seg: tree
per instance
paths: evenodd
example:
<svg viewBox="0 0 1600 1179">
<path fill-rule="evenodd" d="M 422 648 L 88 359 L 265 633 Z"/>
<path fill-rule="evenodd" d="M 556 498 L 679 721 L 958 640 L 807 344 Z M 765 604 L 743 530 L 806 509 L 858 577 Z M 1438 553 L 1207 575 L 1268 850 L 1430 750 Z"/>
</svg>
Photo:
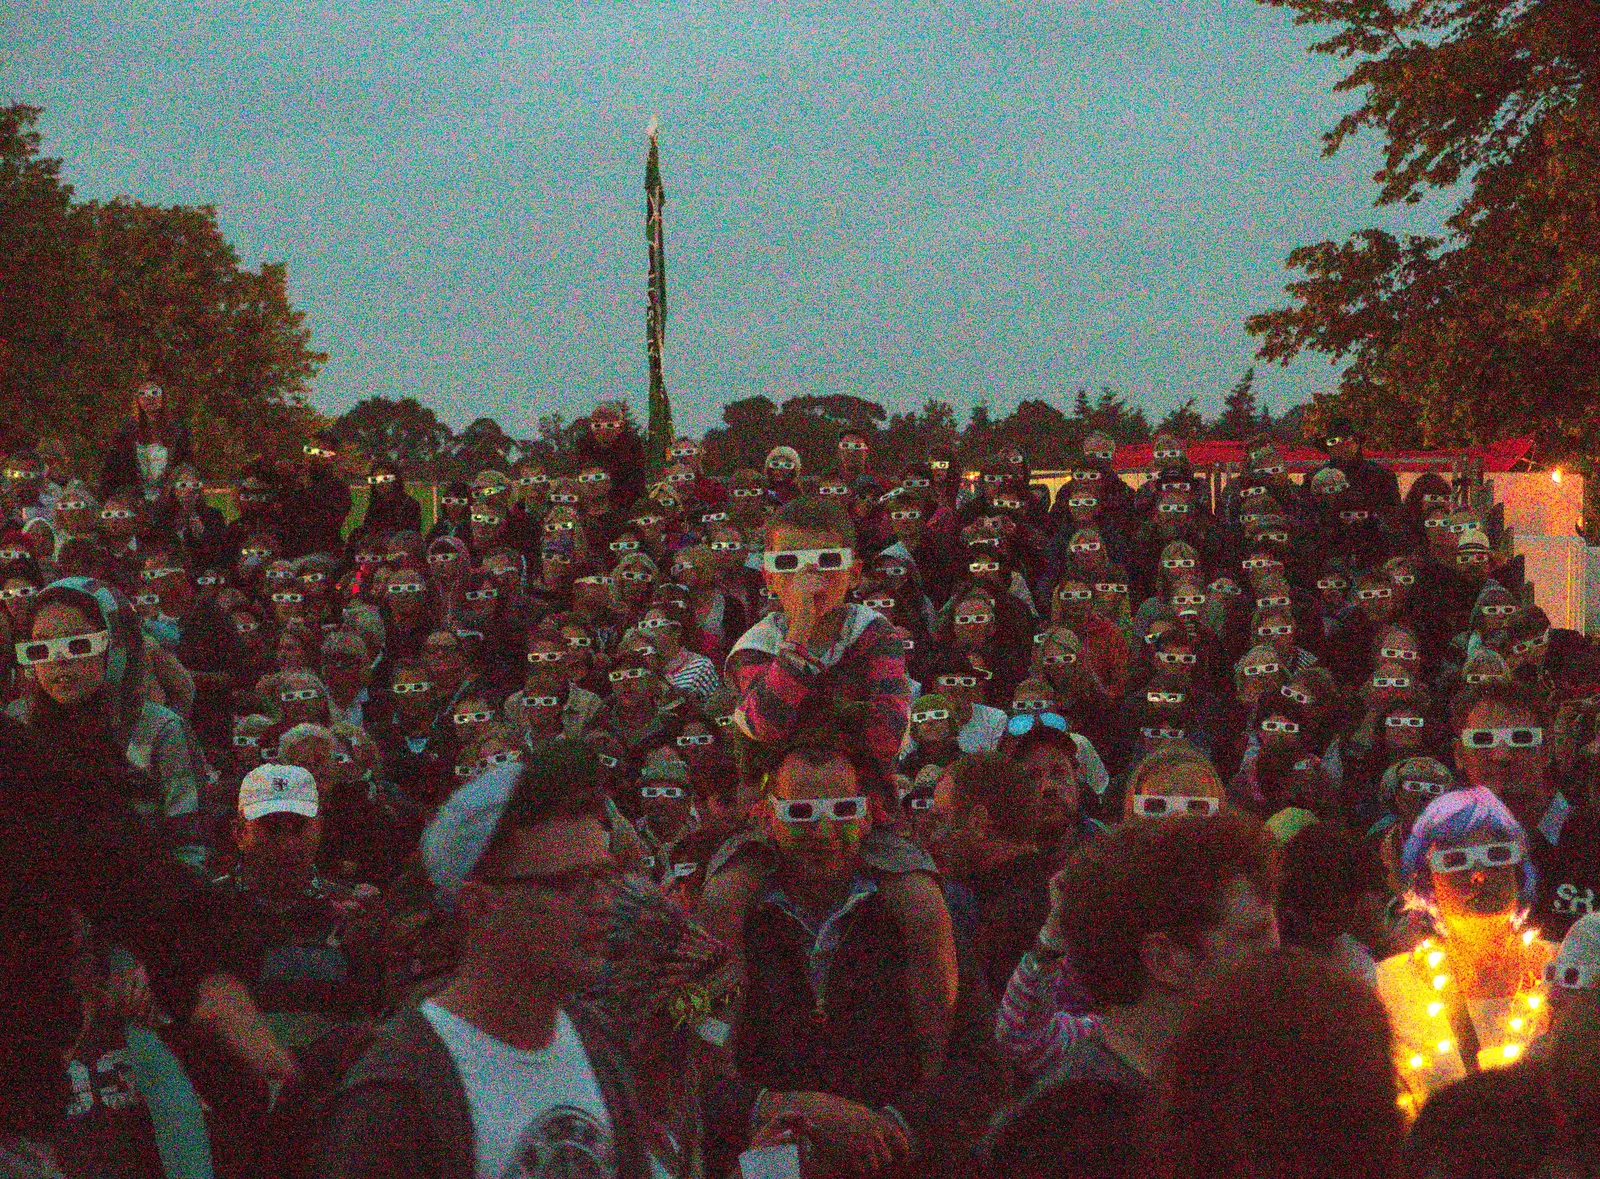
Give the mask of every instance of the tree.
<svg viewBox="0 0 1600 1179">
<path fill-rule="evenodd" d="M 381 397 L 372 397 L 362 401 L 337 419 L 333 427 L 334 436 L 341 445 L 353 446 L 373 461 L 382 461 L 406 468 L 410 472 L 431 474 L 442 450 L 452 437 L 450 431 L 429 408 L 410 397 L 396 401 Z"/>
<path fill-rule="evenodd" d="M 707 470 L 727 473 L 742 468 L 760 468 L 768 451 L 778 442 L 778 408 L 769 397 L 759 395 L 731 402 L 722 408 L 724 426 L 708 429 L 703 437 L 704 465 Z"/>
<path fill-rule="evenodd" d="M 1270 415 L 1263 409 L 1258 415 L 1254 389 L 1255 370 L 1252 365 L 1245 372 L 1239 381 L 1226 396 L 1223 411 L 1211 428 L 1211 436 L 1219 440 L 1244 441 L 1265 425 L 1270 426 Z"/>
<path fill-rule="evenodd" d="M 1196 398 L 1190 398 L 1182 405 L 1175 408 L 1166 415 L 1157 427 L 1157 432 L 1169 434 L 1181 440 L 1191 440 L 1201 437 L 1205 430 L 1205 425 L 1201 413 L 1197 410 Z"/>
<path fill-rule="evenodd" d="M 1600 444 L 1600 371 L 1591 361 L 1600 351 L 1600 247 L 1595 209 L 1600 203 L 1600 98 L 1595 85 L 1600 59 L 1600 4 L 1571 0 L 1261 0 L 1296 12 L 1296 23 L 1332 25 L 1335 33 L 1311 50 L 1356 61 L 1337 89 L 1363 92 L 1363 101 L 1324 136 L 1324 154 L 1332 155 L 1361 130 L 1378 131 L 1385 151 L 1376 205 L 1415 203 L 1430 189 L 1460 186 L 1464 194 L 1440 237 L 1399 237 L 1378 229 L 1362 230 L 1345 243 L 1323 242 L 1293 250 L 1287 263 L 1307 276 L 1288 285 L 1292 305 L 1250 318 L 1261 359 L 1286 363 L 1306 349 L 1349 361 L 1336 395 L 1318 402 L 1316 413 L 1344 412 L 1361 420 L 1378 443 L 1430 445 L 1482 442 L 1507 433 L 1533 432 L 1547 458 Z"/>
<path fill-rule="evenodd" d="M 211 474 L 232 475 L 254 454 L 282 458 L 322 422 L 302 401 L 310 381 L 326 358 L 312 349 L 302 315 L 289 306 L 285 267 L 268 263 L 257 273 L 245 269 L 219 232 L 213 208 L 158 208 L 124 200 L 80 204 L 60 178 L 60 162 L 40 156 L 37 108 L 15 105 L 0 110 L 0 416 L 19 439 L 58 436 L 82 467 L 91 464 L 129 411 L 132 388 L 151 378 L 165 386 L 172 407 L 187 419 Z"/>
<path fill-rule="evenodd" d="M 930 398 L 920 411 L 894 415 L 878 440 L 875 461 L 879 469 L 887 471 L 902 471 L 922 467 L 931 452 L 941 450 L 954 453 L 959 443 L 959 431 L 953 406 L 948 402 Z"/>
<path fill-rule="evenodd" d="M 94 302 L 83 296 L 94 289 L 97 268 L 92 221 L 73 206 L 71 187 L 59 181 L 60 161 L 39 156 L 40 136 L 33 128 L 40 112 L 34 107 L 14 106 L 0 110 L 0 420 L 8 450 L 26 440 L 57 432 L 64 419 L 91 417 L 98 409 L 98 389 L 106 382 L 97 361 L 102 334 Z"/>
<path fill-rule="evenodd" d="M 810 414 L 826 422 L 836 431 L 853 430 L 871 436 L 888 417 L 886 410 L 879 404 L 852 395 L 836 394 L 820 396 L 806 395 L 794 397 L 783 404 L 784 413 Z"/>
<path fill-rule="evenodd" d="M 441 449 L 451 461 L 456 477 L 468 478 L 480 471 L 488 469 L 507 471 L 520 455 L 518 445 L 493 418 L 479 417 L 472 422 L 458 435 L 446 442 Z"/>
<path fill-rule="evenodd" d="M 1094 431 L 1104 432 L 1119 442 L 1141 441 L 1150 437 L 1150 426 L 1142 408 L 1130 408 L 1124 395 L 1111 386 L 1103 386 L 1087 413 L 1077 412 L 1088 405 L 1089 398 L 1086 390 L 1081 390 L 1074 413 L 1085 424 L 1084 434 Z"/>
<path fill-rule="evenodd" d="M 1042 400 L 1031 399 L 1021 401 L 1012 415 L 996 424 L 995 434 L 1004 442 L 1020 449 L 1035 469 L 1058 469 L 1069 464 L 1071 455 L 1075 451 L 1072 425 L 1060 410 Z"/>
<path fill-rule="evenodd" d="M 587 425 L 580 419 L 569 423 L 558 410 L 538 415 L 536 438 L 518 443 L 521 453 L 542 462 L 554 472 L 566 472 L 582 438 L 587 432 Z"/>
</svg>

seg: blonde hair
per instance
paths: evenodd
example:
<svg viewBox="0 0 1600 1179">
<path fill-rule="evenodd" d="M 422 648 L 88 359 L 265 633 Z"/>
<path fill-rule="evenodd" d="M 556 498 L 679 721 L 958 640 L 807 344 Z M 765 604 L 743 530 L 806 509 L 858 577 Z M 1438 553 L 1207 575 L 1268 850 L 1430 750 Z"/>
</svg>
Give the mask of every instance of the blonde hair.
<svg viewBox="0 0 1600 1179">
<path fill-rule="evenodd" d="M 1162 741 L 1160 746 L 1143 757 L 1133 768 L 1129 775 L 1127 791 L 1129 795 L 1137 794 L 1144 783 L 1154 777 L 1174 771 L 1191 770 L 1196 777 L 1203 774 L 1217 785 L 1217 798 L 1226 800 L 1226 789 L 1220 774 L 1208 756 L 1187 741 Z"/>
</svg>

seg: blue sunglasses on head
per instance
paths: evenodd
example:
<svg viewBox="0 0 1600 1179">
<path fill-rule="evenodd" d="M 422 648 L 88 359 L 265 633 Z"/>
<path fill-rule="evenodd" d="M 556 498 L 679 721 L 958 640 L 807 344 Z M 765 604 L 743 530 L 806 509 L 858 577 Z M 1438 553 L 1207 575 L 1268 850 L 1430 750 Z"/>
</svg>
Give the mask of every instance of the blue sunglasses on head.
<svg viewBox="0 0 1600 1179">
<path fill-rule="evenodd" d="M 1039 725 L 1066 734 L 1069 730 L 1067 720 L 1056 712 L 1025 712 L 1011 716 L 1007 723 L 1007 732 L 1013 736 L 1022 736 L 1032 731 Z"/>
</svg>

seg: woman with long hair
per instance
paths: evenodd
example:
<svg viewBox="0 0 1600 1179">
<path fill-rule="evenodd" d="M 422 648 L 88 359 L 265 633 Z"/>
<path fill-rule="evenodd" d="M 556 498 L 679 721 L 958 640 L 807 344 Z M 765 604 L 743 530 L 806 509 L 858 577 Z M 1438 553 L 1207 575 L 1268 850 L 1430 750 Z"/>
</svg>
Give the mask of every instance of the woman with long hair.
<svg viewBox="0 0 1600 1179">
<path fill-rule="evenodd" d="M 73 577 L 54 582 L 38 595 L 28 640 L 18 644 L 18 659 L 32 670 L 31 688 L 16 713 L 46 748 L 70 750 L 77 775 L 116 795 L 145 825 L 162 832 L 173 845 L 196 845 L 200 786 L 206 777 L 206 766 L 195 737 L 179 715 L 147 699 L 149 666 L 136 614 L 121 593 L 98 581 Z"/>
<path fill-rule="evenodd" d="M 135 390 L 132 415 L 122 424 L 108 449 L 100 486 L 100 499 L 119 489 L 133 487 L 141 489 L 147 499 L 156 499 L 170 469 L 191 462 L 193 455 L 192 439 L 187 424 L 169 407 L 164 390 L 156 382 L 146 381 Z"/>
</svg>

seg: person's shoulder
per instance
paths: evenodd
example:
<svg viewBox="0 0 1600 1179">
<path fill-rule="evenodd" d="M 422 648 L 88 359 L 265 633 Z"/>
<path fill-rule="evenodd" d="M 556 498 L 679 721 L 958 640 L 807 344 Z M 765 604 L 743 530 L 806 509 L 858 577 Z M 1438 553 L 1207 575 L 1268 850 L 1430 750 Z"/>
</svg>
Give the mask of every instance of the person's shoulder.
<svg viewBox="0 0 1600 1179">
<path fill-rule="evenodd" d="M 852 614 L 846 624 L 849 646 L 870 646 L 879 644 L 900 643 L 900 629 L 888 618 L 867 607 L 852 602 Z"/>
<path fill-rule="evenodd" d="M 776 654 L 784 636 L 781 613 L 774 612 L 763 617 L 747 629 L 735 643 L 728 656 L 728 661 L 770 658 Z"/>
<path fill-rule="evenodd" d="M 1097 1078 L 1073 1078 L 1047 1089 L 1037 1091 L 1013 1110 L 992 1132 L 989 1149 L 995 1173 L 1038 1179 L 1057 1176 L 1074 1179 L 1125 1174 L 1135 1146 L 1145 1095 L 1140 1089 Z"/>
<path fill-rule="evenodd" d="M 369 1085 L 413 1085 L 420 1088 L 427 1075 L 443 1066 L 453 1070 L 449 1049 L 426 1016 L 417 1008 L 408 1008 L 393 1017 L 376 1029 L 366 1051 L 346 1072 L 340 1087 L 343 1093 Z"/>
<path fill-rule="evenodd" d="M 1107 1045 L 1098 1022 L 1065 1048 L 1057 1066 L 1038 1083 L 1036 1090 L 1041 1097 L 1047 1094 L 1073 1091 L 1073 1086 L 1087 1083 L 1108 1085 L 1139 1093 L 1146 1091 L 1149 1083 Z"/>
<path fill-rule="evenodd" d="M 9 706 L 6 711 L 0 714 L 0 767 L 13 767 L 30 763 L 37 757 L 37 745 L 33 734 L 23 722 L 23 716 L 13 713 Z M 25 703 L 25 698 L 20 698 L 14 704 Z"/>
</svg>

